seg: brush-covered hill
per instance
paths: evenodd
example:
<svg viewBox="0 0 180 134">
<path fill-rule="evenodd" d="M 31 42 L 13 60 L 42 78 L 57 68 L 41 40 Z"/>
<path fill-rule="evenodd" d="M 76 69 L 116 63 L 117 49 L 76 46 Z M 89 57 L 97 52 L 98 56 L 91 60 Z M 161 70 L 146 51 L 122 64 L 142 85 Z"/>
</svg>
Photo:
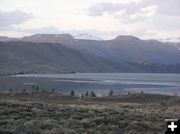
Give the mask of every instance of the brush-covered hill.
<svg viewBox="0 0 180 134">
<path fill-rule="evenodd" d="M 99 41 L 95 40 L 75 39 L 69 34 L 62 34 L 58 35 L 54 34 L 39 34 L 20 38 L 9 38 L 3 37 L 4 40 L 1 40 L 0 45 L 0 72 L 3 73 L 23 72 L 28 73 L 28 72 L 49 73 L 56 73 L 79 72 L 157 72 L 176 73 L 180 73 L 180 51 L 178 47 L 165 43 L 155 40 L 142 40 L 132 36 L 118 36 L 117 38 L 110 40 L 105 40 Z"/>
</svg>

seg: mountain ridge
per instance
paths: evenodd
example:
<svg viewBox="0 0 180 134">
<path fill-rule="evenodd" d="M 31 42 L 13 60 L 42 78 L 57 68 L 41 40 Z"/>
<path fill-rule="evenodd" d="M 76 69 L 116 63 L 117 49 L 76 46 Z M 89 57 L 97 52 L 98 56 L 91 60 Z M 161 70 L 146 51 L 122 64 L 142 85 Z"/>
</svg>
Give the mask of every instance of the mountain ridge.
<svg viewBox="0 0 180 134">
<path fill-rule="evenodd" d="M 3 38 L 7 40 L 5 40 L 0 42 L 0 72 L 7 72 L 14 69 L 14 72 L 23 70 L 27 71 L 28 70 L 40 72 L 44 69 L 44 72 L 83 72 L 172 72 L 170 73 L 180 72 L 179 66 L 180 62 L 180 51 L 178 47 L 165 43 L 155 40 L 143 40 L 133 36 L 119 36 L 111 40 L 98 40 L 76 39 L 69 34 L 38 34 L 34 35 L 21 38 Z"/>
</svg>

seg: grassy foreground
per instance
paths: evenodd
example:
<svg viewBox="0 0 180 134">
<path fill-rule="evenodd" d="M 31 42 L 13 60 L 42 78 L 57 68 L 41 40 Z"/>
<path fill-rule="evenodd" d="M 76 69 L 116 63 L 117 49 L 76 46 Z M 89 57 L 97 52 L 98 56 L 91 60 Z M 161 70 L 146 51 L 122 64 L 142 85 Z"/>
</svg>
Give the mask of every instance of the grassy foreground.
<svg viewBox="0 0 180 134">
<path fill-rule="evenodd" d="M 144 94 L 143 96 L 138 94 L 127 95 L 117 96 L 112 97 L 82 98 L 58 95 L 59 94 L 43 94 L 31 95 L 19 94 L 12 96 L 8 94 L 0 94 L 0 134 L 68 134 L 88 134 L 102 134 L 100 133 L 109 134 L 163 134 L 165 131 L 165 124 L 164 119 L 169 118 L 180 118 L 180 97 L 176 97 L 157 95 L 152 95 Z"/>
</svg>

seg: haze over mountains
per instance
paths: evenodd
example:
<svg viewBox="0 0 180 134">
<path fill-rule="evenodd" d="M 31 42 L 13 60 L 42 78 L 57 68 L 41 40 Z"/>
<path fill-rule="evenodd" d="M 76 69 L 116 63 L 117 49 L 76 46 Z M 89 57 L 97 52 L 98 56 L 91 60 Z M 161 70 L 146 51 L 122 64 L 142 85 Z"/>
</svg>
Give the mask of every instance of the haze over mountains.
<svg viewBox="0 0 180 134">
<path fill-rule="evenodd" d="M 23 72 L 28 73 L 32 72 L 43 73 L 85 72 L 153 72 L 180 73 L 180 51 L 177 43 L 165 43 L 155 40 L 142 40 L 132 36 L 119 36 L 114 39 L 110 40 L 96 40 L 80 39 L 76 39 L 69 34 L 35 34 L 37 35 L 28 36 L 21 38 L 16 38 L 0 37 L 0 73 L 6 73 Z"/>
</svg>

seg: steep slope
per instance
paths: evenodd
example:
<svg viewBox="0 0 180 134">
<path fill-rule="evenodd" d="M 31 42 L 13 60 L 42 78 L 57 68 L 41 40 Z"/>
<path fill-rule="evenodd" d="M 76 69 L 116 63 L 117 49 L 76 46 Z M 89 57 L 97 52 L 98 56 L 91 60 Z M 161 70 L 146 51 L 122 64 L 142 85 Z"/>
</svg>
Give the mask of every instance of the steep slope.
<svg viewBox="0 0 180 134">
<path fill-rule="evenodd" d="M 0 43 L 0 72 L 29 72 L 47 73 L 58 72 L 60 73 L 65 72 L 157 72 L 180 73 L 180 50 L 175 45 L 171 45 L 154 40 L 142 40 L 132 36 L 119 36 L 112 40 L 97 41 L 97 40 L 74 39 L 71 35 L 67 34 L 63 34 L 59 35 L 55 34 L 40 34 L 17 39 L 7 40 Z"/>
<path fill-rule="evenodd" d="M 74 50 L 65 47 L 60 44 L 46 43 L 41 43 L 19 42 L 10 42 L 6 43 L 4 42 L 0 42 L 0 68 L 1 72 L 9 72 L 7 71 L 15 72 L 22 71 L 26 72 L 30 71 L 45 72 L 69 72 L 73 71 L 78 72 L 102 72 L 110 70 L 111 72 L 119 70 L 111 64 L 111 62 L 105 59 L 95 56 L 87 54 L 82 54 Z"/>
<path fill-rule="evenodd" d="M 77 40 L 70 44 L 66 43 L 66 45 L 70 48 L 76 49 L 78 51 L 87 53 L 102 57 L 119 63 L 124 62 L 140 62 L 138 61 L 147 62 L 153 64 L 153 63 L 158 64 L 171 64 L 180 63 L 180 52 L 178 48 L 174 46 L 154 40 L 141 40 L 137 38 L 130 36 L 120 36 L 112 40 L 103 41 L 87 40 Z"/>
<path fill-rule="evenodd" d="M 154 40 L 141 40 L 137 38 L 133 37 L 125 37 L 121 36 L 113 40 L 109 41 L 110 48 L 112 52 L 118 54 L 115 56 L 115 60 L 117 57 L 117 59 L 121 58 L 124 61 L 135 62 L 142 61 L 150 63 L 161 64 L 169 64 L 180 63 L 180 52 L 177 48 L 177 47 L 170 46 L 164 43 Z"/>
<path fill-rule="evenodd" d="M 52 34 L 37 34 L 39 35 L 28 36 L 30 37 L 25 37 L 19 40 L 33 42 L 43 42 L 60 43 L 69 48 L 74 49 L 80 52 L 80 53 L 85 52 L 83 53 L 99 56 L 106 59 L 113 60 L 116 62 L 121 63 L 122 61 L 127 62 L 135 62 L 135 63 L 140 61 L 143 62 L 147 62 L 153 64 L 153 63 L 158 64 L 173 64 L 180 63 L 180 51 L 176 46 L 165 43 L 155 40 L 142 40 L 132 36 L 119 36 L 112 40 L 101 41 L 96 40 L 78 39 L 74 39 L 71 35 L 67 34 L 54 35 Z"/>
</svg>

